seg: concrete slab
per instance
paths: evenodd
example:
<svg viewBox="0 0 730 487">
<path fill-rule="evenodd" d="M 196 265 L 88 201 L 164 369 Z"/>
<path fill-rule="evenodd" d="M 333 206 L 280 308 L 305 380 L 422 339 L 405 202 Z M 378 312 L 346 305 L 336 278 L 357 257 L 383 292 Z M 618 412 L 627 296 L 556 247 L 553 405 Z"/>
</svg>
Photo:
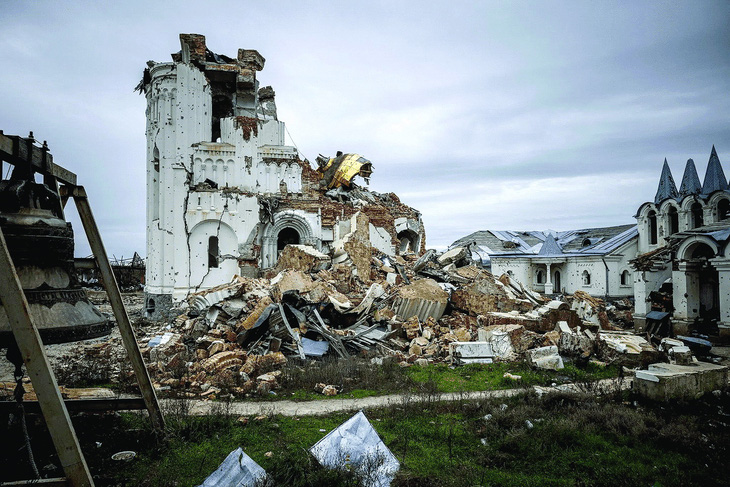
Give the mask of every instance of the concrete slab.
<svg viewBox="0 0 730 487">
<path fill-rule="evenodd" d="M 639 394 L 652 400 L 663 401 L 671 399 L 691 399 L 711 391 L 722 388 L 728 384 L 728 367 L 701 362 L 696 362 L 690 365 L 685 365 L 658 363 L 650 365 L 647 370 L 637 370 L 632 389 Z"/>
</svg>

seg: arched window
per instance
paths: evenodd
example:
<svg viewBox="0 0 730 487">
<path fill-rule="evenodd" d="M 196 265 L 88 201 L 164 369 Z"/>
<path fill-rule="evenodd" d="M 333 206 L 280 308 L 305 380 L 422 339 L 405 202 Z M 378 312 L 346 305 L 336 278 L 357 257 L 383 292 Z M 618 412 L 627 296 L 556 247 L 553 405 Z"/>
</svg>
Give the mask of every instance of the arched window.
<svg viewBox="0 0 730 487">
<path fill-rule="evenodd" d="M 679 217 L 677 209 L 673 206 L 669 206 L 667 211 L 669 227 L 669 235 L 676 234 L 679 230 Z"/>
<path fill-rule="evenodd" d="M 692 221 L 692 228 L 696 228 L 700 227 L 704 225 L 703 218 L 703 211 L 702 206 L 699 202 L 695 202 L 691 207 Z"/>
<path fill-rule="evenodd" d="M 537 285 L 538 284 L 543 284 L 544 282 L 544 274 L 542 270 L 538 270 L 536 274 Z"/>
<path fill-rule="evenodd" d="M 648 213 L 649 227 L 649 244 L 653 245 L 657 243 L 657 217 L 656 212 L 652 210 Z"/>
<path fill-rule="evenodd" d="M 584 270 L 582 274 L 582 279 L 583 285 L 587 286 L 591 284 L 591 277 L 590 273 L 586 270 Z"/>
<path fill-rule="evenodd" d="M 625 270 L 621 273 L 620 278 L 620 284 L 623 286 L 629 285 L 629 278 L 630 278 L 628 270 Z"/>
<path fill-rule="evenodd" d="M 590 246 L 592 242 L 591 241 L 589 238 L 587 238 L 582 241 L 582 247 L 586 247 Z"/>
<path fill-rule="evenodd" d="M 718 221 L 726 220 L 726 219 L 730 218 L 730 200 L 726 199 L 721 199 L 717 205 L 717 215 Z"/>
<path fill-rule="evenodd" d="M 219 268 L 219 240 L 217 236 L 210 236 L 208 243 L 208 268 Z"/>
</svg>

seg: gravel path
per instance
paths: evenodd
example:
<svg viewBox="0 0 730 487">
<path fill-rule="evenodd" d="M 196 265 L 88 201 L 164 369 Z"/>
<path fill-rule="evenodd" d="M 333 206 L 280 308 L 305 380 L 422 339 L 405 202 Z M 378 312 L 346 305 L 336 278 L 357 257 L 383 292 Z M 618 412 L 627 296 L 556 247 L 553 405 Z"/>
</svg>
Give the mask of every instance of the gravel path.
<svg viewBox="0 0 730 487">
<path fill-rule="evenodd" d="M 354 411 L 362 409 L 386 407 L 396 407 L 419 402 L 468 401 L 496 398 L 504 398 L 535 391 L 541 394 L 553 391 L 562 391 L 581 392 L 580 387 L 574 383 L 553 387 L 539 387 L 456 393 L 443 393 L 431 395 L 415 394 L 400 394 L 359 398 L 327 399 L 301 402 L 285 400 L 264 402 L 258 401 L 225 403 L 217 401 L 212 401 L 189 399 L 163 399 L 161 402 L 164 409 L 170 411 L 185 408 L 191 415 L 206 415 L 214 413 L 220 413 L 243 416 L 262 415 L 305 416 L 327 415 L 332 413 Z M 589 392 L 593 394 L 601 394 L 615 391 L 619 383 L 613 379 L 599 381 Z M 632 378 L 625 378 L 621 384 L 621 389 L 625 390 L 631 387 Z"/>
</svg>

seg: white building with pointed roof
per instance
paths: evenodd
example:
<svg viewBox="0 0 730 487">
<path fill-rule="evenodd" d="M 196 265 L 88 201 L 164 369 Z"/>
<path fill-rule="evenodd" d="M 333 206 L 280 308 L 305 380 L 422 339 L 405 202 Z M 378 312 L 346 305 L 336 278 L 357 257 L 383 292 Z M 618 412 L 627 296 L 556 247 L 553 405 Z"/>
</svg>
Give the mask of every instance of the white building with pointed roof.
<svg viewBox="0 0 730 487">
<path fill-rule="evenodd" d="M 717 325 L 721 334 L 730 334 L 730 217 L 730 190 L 716 150 L 713 145 L 702 185 L 692 158 L 687 161 L 679 191 L 677 190 L 669 167 L 665 159 L 655 199 L 639 206 L 636 216 L 639 233 L 638 246 L 639 256 L 635 262 L 635 311 L 634 318 L 638 328 L 642 327 L 647 313 L 657 308 L 657 303 L 652 303 L 651 294 L 671 285 L 673 309 L 660 310 L 672 312 L 675 330 L 684 333 L 694 324 Z"/>
</svg>

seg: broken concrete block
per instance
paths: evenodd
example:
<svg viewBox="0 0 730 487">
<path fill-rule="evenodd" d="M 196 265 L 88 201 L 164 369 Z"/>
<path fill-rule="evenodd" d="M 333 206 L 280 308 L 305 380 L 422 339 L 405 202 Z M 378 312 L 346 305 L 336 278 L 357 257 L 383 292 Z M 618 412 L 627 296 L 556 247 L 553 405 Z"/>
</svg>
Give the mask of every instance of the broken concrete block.
<svg viewBox="0 0 730 487">
<path fill-rule="evenodd" d="M 440 266 L 443 267 L 453 263 L 458 263 L 465 260 L 468 256 L 468 252 L 466 247 L 456 247 L 452 249 L 445 252 L 437 258 L 437 261 Z"/>
<path fill-rule="evenodd" d="M 304 272 L 315 272 L 329 268 L 331 261 L 329 256 L 308 245 L 297 245 L 289 244 L 281 252 L 275 270 L 280 271 L 286 269 L 296 270 Z"/>
<path fill-rule="evenodd" d="M 449 344 L 450 354 L 452 358 L 452 363 L 456 365 L 472 363 L 483 363 L 488 364 L 493 362 L 495 355 L 489 342 L 453 342 Z"/>
<path fill-rule="evenodd" d="M 398 289 L 398 295 L 394 302 L 394 309 L 397 315 L 402 318 L 417 316 L 420 321 L 424 321 L 430 317 L 437 320 L 443 315 L 449 300 L 449 295 L 433 279 L 419 279 L 408 285 L 402 287 Z"/>
<path fill-rule="evenodd" d="M 663 401 L 670 399 L 693 399 L 705 393 L 724 388 L 727 384 L 728 376 L 728 367 L 701 362 L 695 362 L 691 365 L 683 365 L 659 363 L 650 365 L 647 370 L 637 370 L 632 386 L 633 390 L 639 394 L 652 400 Z"/>
<path fill-rule="evenodd" d="M 564 368 L 562 357 L 559 355 L 557 346 L 548 346 L 529 350 L 527 354 L 529 364 L 536 368 L 551 370 L 558 370 Z"/>
</svg>

